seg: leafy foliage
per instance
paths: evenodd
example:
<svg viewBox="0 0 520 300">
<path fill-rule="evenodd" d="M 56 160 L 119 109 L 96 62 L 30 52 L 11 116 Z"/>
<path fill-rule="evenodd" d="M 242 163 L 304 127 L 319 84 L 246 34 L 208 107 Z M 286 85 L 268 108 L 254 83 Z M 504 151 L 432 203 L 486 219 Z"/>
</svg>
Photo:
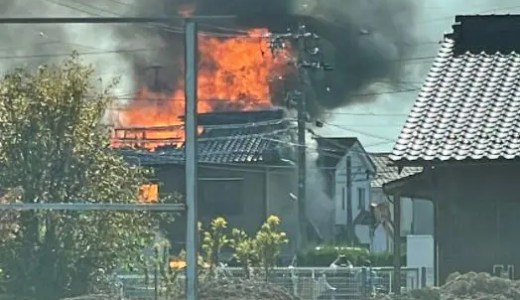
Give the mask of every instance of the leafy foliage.
<svg viewBox="0 0 520 300">
<path fill-rule="evenodd" d="M 19 221 L 19 213 L 11 211 L 0 211 L 0 241 L 2 244 L 6 242 L 15 238 L 19 228 L 18 219 Z M 5 204 L 14 203 L 19 200 L 22 194 L 21 188 L 15 189 L 10 189 L 4 192 L 2 197 L 0 195 L 0 204 Z"/>
<path fill-rule="evenodd" d="M 233 255 L 239 264 L 241 264 L 247 277 L 249 277 L 249 268 L 252 266 L 257 264 L 258 260 L 258 252 L 257 252 L 255 240 L 247 235 L 247 233 L 242 230 L 234 228 L 232 231 L 232 235 L 231 246 L 234 251 Z"/>
<path fill-rule="evenodd" d="M 219 261 L 219 258 L 222 248 L 230 244 L 230 240 L 226 233 L 227 226 L 227 222 L 223 217 L 218 217 L 211 221 L 210 231 L 205 231 L 203 237 L 202 248 L 206 262 L 209 264 L 211 269 L 218 265 Z"/>
<path fill-rule="evenodd" d="M 270 268 L 274 267 L 278 258 L 280 254 L 281 248 L 284 244 L 289 243 L 285 232 L 280 232 L 279 227 L 281 221 L 279 217 L 272 215 L 267 218 L 267 220 L 261 227 L 257 233 L 255 239 L 255 247 L 257 248 L 259 259 L 267 277 Z"/>
<path fill-rule="evenodd" d="M 127 165 L 124 160 L 109 148 L 109 131 L 101 125 L 101 121 L 112 99 L 111 92 L 115 82 L 102 92 L 94 86 L 93 69 L 82 64 L 77 57 L 73 56 L 60 65 L 40 67 L 34 74 L 21 69 L 6 75 L 0 83 L 0 187 L 5 188 L 19 188 L 24 192 L 19 199 L 24 202 L 76 202 L 74 201 L 132 203 L 138 201 L 138 189 L 147 174 L 143 169 Z M 22 213 L 19 220 L 19 230 L 14 238 L 4 243 L 0 251 L 0 260 L 4 268 L 5 288 L 23 298 L 54 299 L 59 297 L 79 295 L 87 292 L 87 288 L 96 282 L 99 272 L 107 274 L 122 265 L 133 266 L 153 237 L 152 229 L 157 222 L 148 213 L 72 212 L 31 211 Z"/>
</svg>

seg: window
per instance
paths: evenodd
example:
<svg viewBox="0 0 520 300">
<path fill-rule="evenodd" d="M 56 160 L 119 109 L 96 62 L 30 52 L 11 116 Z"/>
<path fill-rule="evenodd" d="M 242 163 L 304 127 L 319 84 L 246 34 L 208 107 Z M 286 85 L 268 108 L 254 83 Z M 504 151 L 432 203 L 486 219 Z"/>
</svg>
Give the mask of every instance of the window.
<svg viewBox="0 0 520 300">
<path fill-rule="evenodd" d="M 346 189 L 344 188 L 342 188 L 342 193 L 341 204 L 342 210 L 345 210 L 346 196 Z"/>
<path fill-rule="evenodd" d="M 366 190 L 363 188 L 358 188 L 358 209 L 361 210 L 365 210 L 366 208 Z"/>
<path fill-rule="evenodd" d="M 149 184 L 144 184 L 139 187 L 139 202 L 144 203 L 151 203 L 158 202 L 159 198 L 159 189 L 158 184 L 154 183 L 147 183 Z"/>
<path fill-rule="evenodd" d="M 201 214 L 210 217 L 240 215 L 243 211 L 242 180 L 229 180 L 210 179 L 199 181 L 199 206 Z"/>
</svg>

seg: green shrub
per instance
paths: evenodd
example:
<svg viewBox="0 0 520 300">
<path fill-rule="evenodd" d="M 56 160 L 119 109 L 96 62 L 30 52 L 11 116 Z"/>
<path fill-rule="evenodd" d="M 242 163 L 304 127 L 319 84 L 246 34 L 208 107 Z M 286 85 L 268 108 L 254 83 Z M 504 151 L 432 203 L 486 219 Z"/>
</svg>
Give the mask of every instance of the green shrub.
<svg viewBox="0 0 520 300">
<path fill-rule="evenodd" d="M 393 266 L 393 255 L 390 253 L 372 253 L 366 248 L 355 247 L 333 246 L 328 245 L 326 246 L 320 246 L 306 252 L 298 254 L 298 262 L 299 266 L 314 267 L 328 267 L 339 255 L 343 255 L 347 259 L 355 266 L 361 266 L 367 259 L 371 261 L 372 266 Z M 406 263 L 406 257 L 402 255 L 402 264 Z"/>
</svg>

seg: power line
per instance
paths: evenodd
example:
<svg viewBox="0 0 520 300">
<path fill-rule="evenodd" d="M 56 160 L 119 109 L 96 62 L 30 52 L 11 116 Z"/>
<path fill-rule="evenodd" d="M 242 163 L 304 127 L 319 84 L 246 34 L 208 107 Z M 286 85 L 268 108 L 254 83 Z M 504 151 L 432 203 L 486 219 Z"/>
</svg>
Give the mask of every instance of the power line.
<svg viewBox="0 0 520 300">
<path fill-rule="evenodd" d="M 184 17 L 180 16 L 166 17 L 35 17 L 24 17 L 4 18 L 0 18 L 0 24 L 136 24 L 159 23 L 170 23 L 174 21 L 185 21 L 186 19 L 195 20 L 231 20 L 239 17 L 236 15 L 195 15 L 197 16 Z"/>
<path fill-rule="evenodd" d="M 342 112 L 330 111 L 332 112 L 328 112 L 325 114 L 338 115 L 343 115 L 358 116 L 362 116 L 381 117 L 406 117 L 409 115 L 407 114 L 401 113 L 403 114 L 397 113 L 358 113 Z"/>
<path fill-rule="evenodd" d="M 80 211 L 125 211 L 136 212 L 140 211 L 177 212 L 181 212 L 185 210 L 184 204 L 166 204 L 162 203 L 154 204 L 144 204 L 122 203 L 99 203 L 95 202 L 89 203 L 51 203 L 47 202 L 33 203 L 22 203 L 14 203 L 0 204 L 0 211 L 11 210 L 19 211 L 36 210 L 51 210 Z"/>
</svg>

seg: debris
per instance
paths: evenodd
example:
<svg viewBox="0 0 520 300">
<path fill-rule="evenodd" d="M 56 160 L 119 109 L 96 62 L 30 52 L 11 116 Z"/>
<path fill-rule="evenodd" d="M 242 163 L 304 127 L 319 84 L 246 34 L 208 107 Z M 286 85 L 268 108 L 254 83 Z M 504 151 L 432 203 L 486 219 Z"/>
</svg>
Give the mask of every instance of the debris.
<svg viewBox="0 0 520 300">
<path fill-rule="evenodd" d="M 486 273 L 478 273 L 473 272 L 461 275 L 456 273 L 449 276 L 446 284 L 439 288 L 431 288 L 413 291 L 405 295 L 398 296 L 393 297 L 387 296 L 378 299 L 380 300 L 469 300 L 479 299 L 492 300 L 509 300 L 520 299 L 520 281 L 514 281 L 504 278 L 494 277 Z"/>
<path fill-rule="evenodd" d="M 199 300 L 213 300 L 217 299 L 236 300 L 258 300 L 262 299 L 279 300 L 298 300 L 298 298 L 281 288 L 261 281 L 253 280 L 234 281 L 224 280 L 212 280 L 214 281 L 207 282 L 201 285 L 199 291 Z"/>
<path fill-rule="evenodd" d="M 105 295 L 99 294 L 95 294 L 97 295 L 87 295 L 73 298 L 61 299 L 64 300 L 113 300 L 115 299 L 114 296 Z"/>
</svg>

